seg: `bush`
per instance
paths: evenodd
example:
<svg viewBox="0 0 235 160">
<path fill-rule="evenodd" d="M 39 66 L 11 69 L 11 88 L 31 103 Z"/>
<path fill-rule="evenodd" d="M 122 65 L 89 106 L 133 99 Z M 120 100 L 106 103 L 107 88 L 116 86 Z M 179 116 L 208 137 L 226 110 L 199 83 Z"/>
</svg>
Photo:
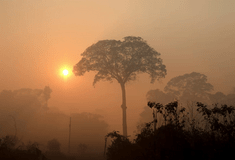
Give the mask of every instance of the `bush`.
<svg viewBox="0 0 235 160">
<path fill-rule="evenodd" d="M 161 160 L 165 159 L 170 160 L 176 160 L 199 159 L 204 160 L 234 159 L 235 143 L 235 131 L 234 133 L 235 125 L 235 108 L 231 106 L 223 105 L 220 108 L 216 105 L 210 109 L 205 105 L 201 103 L 197 103 L 197 111 L 202 114 L 204 119 L 203 123 L 207 124 L 208 128 L 203 127 L 203 125 L 198 125 L 202 128 L 191 125 L 191 128 L 186 129 L 185 124 L 186 116 L 184 108 L 177 110 L 178 104 L 177 102 L 170 103 L 164 106 L 158 103 L 149 103 L 150 108 L 155 108 L 160 115 L 164 116 L 165 124 L 153 131 L 153 122 L 146 123 L 145 127 L 141 129 L 141 133 L 136 135 L 136 139 L 131 143 L 128 138 L 122 136 L 115 132 L 109 133 L 106 137 L 110 136 L 115 139 L 113 140 L 111 145 L 107 151 L 107 160 L 114 160 L 118 159 L 129 160 L 152 160 L 156 159 Z"/>
<path fill-rule="evenodd" d="M 6 136 L 2 138 L 1 137 L 0 146 L 0 159 L 6 160 L 5 159 L 17 160 L 21 159 L 28 160 L 38 160 L 39 158 L 43 158 L 46 160 L 46 158 L 42 153 L 38 146 L 38 143 L 34 142 L 34 143 L 29 142 L 27 145 L 24 145 L 23 143 L 16 148 L 16 145 L 19 141 L 17 137 L 15 136 Z"/>
</svg>

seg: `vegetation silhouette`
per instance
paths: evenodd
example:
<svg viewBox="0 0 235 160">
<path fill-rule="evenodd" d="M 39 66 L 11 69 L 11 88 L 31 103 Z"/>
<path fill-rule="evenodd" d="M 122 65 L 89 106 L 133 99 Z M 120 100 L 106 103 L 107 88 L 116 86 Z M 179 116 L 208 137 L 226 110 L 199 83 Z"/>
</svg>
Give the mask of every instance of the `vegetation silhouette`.
<svg viewBox="0 0 235 160">
<path fill-rule="evenodd" d="M 164 91 L 162 91 L 158 89 L 148 91 L 146 95 L 147 100 L 153 102 L 157 102 L 162 104 L 165 105 L 169 102 L 171 102 L 177 99 L 179 104 L 185 106 L 186 110 L 190 115 L 192 117 L 198 116 L 199 120 L 200 118 L 197 113 L 195 116 L 196 110 L 195 111 L 196 102 L 202 102 L 206 104 L 214 103 L 216 101 L 212 100 L 215 96 L 209 92 L 213 91 L 214 86 L 207 82 L 207 76 L 203 74 L 197 72 L 193 72 L 191 73 L 182 75 L 174 77 L 168 81 L 167 85 L 165 86 Z M 140 123 L 147 122 L 151 120 L 151 117 L 149 116 L 151 111 L 146 107 L 148 106 L 144 107 L 144 111 L 140 114 L 141 119 Z M 156 113 L 156 118 L 159 123 L 157 124 L 160 125 L 164 122 L 164 118 L 163 116 Z"/>
<path fill-rule="evenodd" d="M 26 145 L 15 136 L 8 135 L 4 137 L 1 137 L 0 142 L 0 159 L 5 160 L 39 160 L 37 159 L 44 160 L 48 160 L 46 157 L 39 148 L 39 144 L 37 142 L 31 143 L 33 142 L 29 142 Z M 20 143 L 21 141 L 21 144 L 18 143 Z"/>
<path fill-rule="evenodd" d="M 201 102 L 208 105 L 208 107 L 213 107 L 208 104 L 218 104 L 222 105 L 225 104 L 235 106 L 235 95 L 233 91 L 227 95 L 221 92 L 212 93 L 214 86 L 207 82 L 207 76 L 203 74 L 195 72 L 191 72 L 193 73 L 177 76 L 173 78 L 168 82 L 163 91 L 157 89 L 148 91 L 146 97 L 148 101 L 160 103 L 164 105 L 174 100 L 178 100 L 179 105 L 184 106 L 189 115 L 187 122 L 189 126 L 192 123 L 199 123 L 203 118 L 202 114 L 196 111 L 197 106 L 197 102 Z M 143 122 L 147 122 L 152 120 L 151 111 L 146 105 L 143 112 L 140 115 L 140 119 L 139 126 L 143 126 Z M 156 113 L 158 124 L 159 125 L 164 122 L 164 118 L 160 115 Z M 200 125 L 204 124 L 201 121 Z"/>
<path fill-rule="evenodd" d="M 161 160 L 165 159 L 172 160 L 198 159 L 207 160 L 231 159 L 235 158 L 234 154 L 235 148 L 235 108 L 232 106 L 214 104 L 212 108 L 200 102 L 197 102 L 197 112 L 201 113 L 204 120 L 202 123 L 206 123 L 208 125 L 197 125 L 193 122 L 190 126 L 191 128 L 186 127 L 188 118 L 188 114 L 185 112 L 185 108 L 178 105 L 178 100 L 165 105 L 159 103 L 149 102 L 148 106 L 155 109 L 157 113 L 163 115 L 165 122 L 158 128 L 154 132 L 154 120 L 145 124 L 141 131 L 132 142 L 127 138 L 120 135 L 116 132 L 112 132 L 108 134 L 113 136 L 115 138 L 110 146 L 108 147 L 106 155 L 108 160 L 124 159 L 133 160 L 142 160 L 146 159 L 151 160 L 157 159 Z"/>
<path fill-rule="evenodd" d="M 120 84 L 122 91 L 122 103 L 121 107 L 123 112 L 123 135 L 127 137 L 126 106 L 126 95 L 125 84 L 129 81 L 136 79 L 137 74 L 141 73 L 145 73 L 149 74 L 151 79 L 151 83 L 154 83 L 154 81 L 159 79 L 165 77 L 166 73 L 166 66 L 162 64 L 162 60 L 163 59 L 159 58 L 160 54 L 152 48 L 140 37 L 129 36 L 125 37 L 123 41 L 111 40 L 101 40 L 87 48 L 81 55 L 82 59 L 74 66 L 73 71 L 76 76 L 81 76 L 90 71 L 96 71 L 97 73 L 94 78 L 93 86 L 99 81 L 102 80 L 106 80 L 112 82 L 114 78 Z"/>
</svg>

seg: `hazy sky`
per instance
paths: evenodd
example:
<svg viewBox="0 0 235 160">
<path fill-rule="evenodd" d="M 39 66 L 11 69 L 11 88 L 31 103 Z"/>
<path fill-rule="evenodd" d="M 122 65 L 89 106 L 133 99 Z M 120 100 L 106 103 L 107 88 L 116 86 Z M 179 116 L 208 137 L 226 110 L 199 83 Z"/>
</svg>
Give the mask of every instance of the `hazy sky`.
<svg viewBox="0 0 235 160">
<path fill-rule="evenodd" d="M 150 84 L 150 80 L 147 75 L 140 75 L 137 81 L 132 82 L 127 85 L 127 119 L 128 127 L 135 125 L 139 115 L 146 103 L 146 93 L 151 89 L 163 88 L 170 79 L 176 76 L 195 71 L 208 76 L 208 82 L 214 85 L 215 91 L 221 91 L 227 94 L 231 91 L 231 87 L 235 86 L 235 0 L 199 0 L 195 1 L 185 0 L 170 0 L 166 1 L 154 0 L 121 0 L 117 1 L 111 0 L 0 0 L 0 91 L 4 89 L 11 90 L 22 88 L 38 88 L 43 89 L 47 84 L 53 89 L 52 97 L 49 101 L 49 106 L 58 107 L 67 113 L 75 111 L 84 111 L 102 113 L 116 129 L 121 131 L 121 89 L 118 83 L 99 82 L 94 89 L 92 85 L 94 73 L 86 74 L 82 77 L 76 77 L 71 73 L 66 80 L 61 75 L 61 69 L 65 67 L 71 69 L 81 59 L 80 54 L 88 47 L 99 40 L 108 39 L 120 40 L 126 36 L 140 36 L 159 52 L 167 69 L 167 77 L 160 83 Z"/>
</svg>

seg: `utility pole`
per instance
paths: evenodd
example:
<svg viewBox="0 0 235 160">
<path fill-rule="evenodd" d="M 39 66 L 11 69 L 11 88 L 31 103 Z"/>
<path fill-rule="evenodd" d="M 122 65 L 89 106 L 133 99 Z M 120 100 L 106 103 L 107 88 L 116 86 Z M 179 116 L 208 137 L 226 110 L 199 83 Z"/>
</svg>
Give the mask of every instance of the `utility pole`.
<svg viewBox="0 0 235 160">
<path fill-rule="evenodd" d="M 69 155 L 70 153 L 70 144 L 71 130 L 71 117 L 70 117 L 69 130 L 69 137 L 68 150 Z"/>
</svg>

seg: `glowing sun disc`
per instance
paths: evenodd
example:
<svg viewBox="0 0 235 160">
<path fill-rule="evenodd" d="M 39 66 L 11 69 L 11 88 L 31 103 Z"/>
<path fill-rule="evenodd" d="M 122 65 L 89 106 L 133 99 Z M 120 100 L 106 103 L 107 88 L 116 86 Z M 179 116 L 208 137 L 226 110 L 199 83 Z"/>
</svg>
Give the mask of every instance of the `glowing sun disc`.
<svg viewBox="0 0 235 160">
<path fill-rule="evenodd" d="M 65 69 L 63 71 L 63 75 L 66 76 L 67 76 L 69 72 L 67 71 L 69 70 Z"/>
</svg>

